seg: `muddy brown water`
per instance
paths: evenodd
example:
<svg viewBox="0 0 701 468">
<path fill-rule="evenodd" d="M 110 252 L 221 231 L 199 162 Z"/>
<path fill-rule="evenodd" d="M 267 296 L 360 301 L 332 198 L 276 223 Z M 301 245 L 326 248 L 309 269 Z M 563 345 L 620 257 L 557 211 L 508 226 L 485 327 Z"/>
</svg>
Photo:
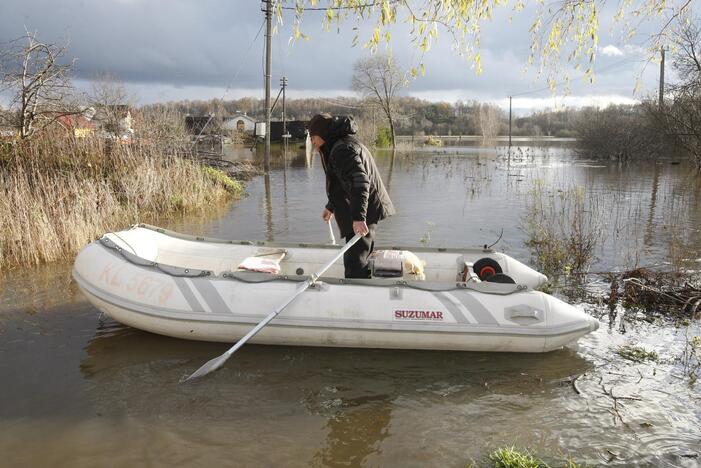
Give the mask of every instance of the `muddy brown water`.
<svg viewBox="0 0 701 468">
<path fill-rule="evenodd" d="M 3 272 L 0 284 L 0 466 L 464 466 L 473 461 L 480 466 L 493 448 L 512 445 L 529 449 L 556 466 L 568 457 L 588 466 L 699 466 L 701 459 L 701 384 L 690 386 L 680 359 L 688 335 L 701 333 L 694 324 L 690 330 L 664 322 L 648 323 L 629 313 L 609 317 L 603 306 L 579 304 L 603 321 L 600 330 L 561 350 L 544 354 L 505 354 L 342 349 L 246 345 L 221 371 L 196 384 L 178 384 L 179 378 L 226 349 L 225 345 L 169 339 L 125 327 L 103 316 L 84 299 L 70 278 L 70 264 Z M 502 241 L 495 247 L 527 262 L 529 258 L 522 222 L 532 184 L 545 184 L 555 194 L 576 184 L 600 195 L 606 211 L 606 231 L 593 269 L 608 270 L 638 264 L 665 265 L 672 230 L 691 256 L 700 255 L 701 185 L 689 167 L 669 161 L 622 166 L 577 159 L 568 147 L 521 146 L 508 159 L 503 148 L 449 147 L 394 156 L 381 152 L 376 158 L 400 214 L 380 226 L 378 242 L 388 244 L 448 246 L 479 245 L 495 241 L 503 228 Z M 326 242 L 328 234 L 319 218 L 323 204 L 323 177 L 318 161 L 308 162 L 300 150 L 288 156 L 284 165 L 277 159 L 272 175 L 249 181 L 248 196 L 217 219 L 170 220 L 161 224 L 183 231 L 227 238 Z M 660 353 L 657 363 L 637 363 L 622 359 L 614 351 L 623 344 L 642 345 Z M 228 157 L 251 157 L 239 149 Z"/>
</svg>

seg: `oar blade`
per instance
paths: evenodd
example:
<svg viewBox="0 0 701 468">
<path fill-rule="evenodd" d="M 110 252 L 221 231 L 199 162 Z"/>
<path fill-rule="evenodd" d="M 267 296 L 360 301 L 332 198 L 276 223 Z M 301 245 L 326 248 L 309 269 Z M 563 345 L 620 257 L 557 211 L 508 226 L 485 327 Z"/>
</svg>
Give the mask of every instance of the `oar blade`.
<svg viewBox="0 0 701 468">
<path fill-rule="evenodd" d="M 229 358 L 230 354 L 226 353 L 210 360 L 203 365 L 192 374 L 183 380 L 185 382 L 203 377 L 212 372 L 222 367 Z"/>
</svg>

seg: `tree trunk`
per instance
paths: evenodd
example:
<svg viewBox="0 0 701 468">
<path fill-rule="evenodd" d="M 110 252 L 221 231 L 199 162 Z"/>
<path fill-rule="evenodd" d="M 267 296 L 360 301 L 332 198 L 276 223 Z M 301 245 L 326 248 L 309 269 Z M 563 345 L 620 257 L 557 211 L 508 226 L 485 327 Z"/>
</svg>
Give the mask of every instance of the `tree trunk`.
<svg viewBox="0 0 701 468">
<path fill-rule="evenodd" d="M 396 137 L 394 123 L 392 118 L 391 113 L 388 114 L 389 126 L 390 124 L 391 141 L 392 149 L 396 151 Z"/>
</svg>

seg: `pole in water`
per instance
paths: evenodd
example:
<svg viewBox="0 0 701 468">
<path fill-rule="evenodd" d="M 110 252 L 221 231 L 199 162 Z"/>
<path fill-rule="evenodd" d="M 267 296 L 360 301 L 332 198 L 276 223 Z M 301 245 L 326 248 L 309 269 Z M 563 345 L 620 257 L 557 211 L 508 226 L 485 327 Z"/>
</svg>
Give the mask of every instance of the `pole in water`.
<svg viewBox="0 0 701 468">
<path fill-rule="evenodd" d="M 659 107 L 662 108 L 664 104 L 664 81 L 665 55 L 665 51 L 664 47 L 661 47 L 661 54 L 660 71 L 659 94 Z"/>
<path fill-rule="evenodd" d="M 511 148 L 512 142 L 512 96 L 509 96 L 509 148 Z"/>
<path fill-rule="evenodd" d="M 265 0 L 266 34 L 266 47 L 265 86 L 266 125 L 265 143 L 264 164 L 264 169 L 266 173 L 270 171 L 270 157 L 271 143 L 270 139 L 271 113 L 270 90 L 270 86 L 272 67 L 271 48 L 272 50 L 272 9 L 271 0 Z"/>
</svg>

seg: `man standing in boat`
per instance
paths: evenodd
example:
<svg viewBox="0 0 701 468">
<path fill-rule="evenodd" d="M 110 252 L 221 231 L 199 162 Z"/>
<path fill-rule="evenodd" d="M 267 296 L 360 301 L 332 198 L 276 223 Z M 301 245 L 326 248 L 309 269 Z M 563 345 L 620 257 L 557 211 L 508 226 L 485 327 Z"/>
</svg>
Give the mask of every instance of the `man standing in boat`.
<svg viewBox="0 0 701 468">
<path fill-rule="evenodd" d="M 368 256 L 373 251 L 376 226 L 379 221 L 394 214 L 395 210 L 383 183 L 371 152 L 356 137 L 357 125 L 351 116 L 334 116 L 324 113 L 316 115 L 310 120 L 308 128 L 313 146 L 319 151 L 326 176 L 326 190 L 328 201 L 321 216 L 327 223 L 334 216 L 342 236 L 348 241 L 356 234 L 364 235 L 344 256 L 345 278 L 369 278 Z"/>
</svg>

